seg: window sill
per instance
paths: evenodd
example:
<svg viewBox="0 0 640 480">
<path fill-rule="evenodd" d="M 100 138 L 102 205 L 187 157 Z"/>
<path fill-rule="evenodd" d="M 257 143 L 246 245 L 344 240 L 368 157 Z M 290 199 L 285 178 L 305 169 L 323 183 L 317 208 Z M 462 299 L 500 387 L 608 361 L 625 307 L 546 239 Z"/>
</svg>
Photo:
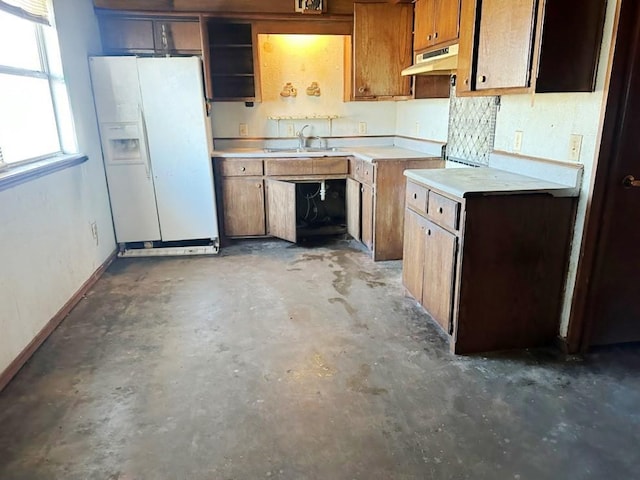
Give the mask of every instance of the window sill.
<svg viewBox="0 0 640 480">
<path fill-rule="evenodd" d="M 61 154 L 30 163 L 21 165 L 9 165 L 5 166 L 0 169 L 0 191 L 4 190 L 37 178 L 83 163 L 88 160 L 88 156 L 81 154 Z"/>
</svg>

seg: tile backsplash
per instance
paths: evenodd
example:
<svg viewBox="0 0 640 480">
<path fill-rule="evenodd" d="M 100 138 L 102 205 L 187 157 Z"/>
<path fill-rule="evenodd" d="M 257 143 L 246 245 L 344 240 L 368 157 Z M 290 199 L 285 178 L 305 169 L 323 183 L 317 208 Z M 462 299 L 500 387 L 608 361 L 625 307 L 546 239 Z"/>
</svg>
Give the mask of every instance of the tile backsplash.
<svg viewBox="0 0 640 480">
<path fill-rule="evenodd" d="M 454 160 L 459 160 L 480 165 L 488 165 L 490 154 L 493 150 L 495 138 L 497 112 L 499 107 L 500 97 L 493 96 L 487 97 L 457 97 L 455 86 L 451 86 L 450 106 L 447 147 L 447 157 Z"/>
</svg>

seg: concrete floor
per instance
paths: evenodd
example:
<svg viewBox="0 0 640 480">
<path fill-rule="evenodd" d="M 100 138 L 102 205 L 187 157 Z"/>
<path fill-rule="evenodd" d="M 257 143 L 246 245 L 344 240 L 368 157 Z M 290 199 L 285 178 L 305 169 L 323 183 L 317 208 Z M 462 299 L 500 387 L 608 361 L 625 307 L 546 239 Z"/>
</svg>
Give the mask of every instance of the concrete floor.
<svg viewBox="0 0 640 480">
<path fill-rule="evenodd" d="M 342 241 L 328 247 L 302 248 L 278 242 L 245 242 L 225 250 L 217 258 L 143 259 L 118 260 L 0 396 L 0 480 L 95 480 L 362 479 L 632 479 L 640 474 L 640 349 L 622 348 L 601 351 L 584 360 L 564 360 L 544 351 L 457 358 L 448 353 L 446 341 L 413 301 L 403 296 L 400 262 L 373 263 L 355 244 Z"/>
</svg>

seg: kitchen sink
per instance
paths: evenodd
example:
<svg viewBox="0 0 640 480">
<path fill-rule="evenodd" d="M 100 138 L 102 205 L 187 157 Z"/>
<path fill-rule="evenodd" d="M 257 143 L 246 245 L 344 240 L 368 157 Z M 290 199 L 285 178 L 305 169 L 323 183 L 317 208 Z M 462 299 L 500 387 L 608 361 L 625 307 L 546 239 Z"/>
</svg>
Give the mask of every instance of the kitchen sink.
<svg viewBox="0 0 640 480">
<path fill-rule="evenodd" d="M 303 148 L 305 149 L 297 148 L 266 148 L 263 150 L 267 153 L 307 153 L 330 152 L 334 152 L 341 151 L 335 147 L 331 148 L 315 147 Z"/>
</svg>

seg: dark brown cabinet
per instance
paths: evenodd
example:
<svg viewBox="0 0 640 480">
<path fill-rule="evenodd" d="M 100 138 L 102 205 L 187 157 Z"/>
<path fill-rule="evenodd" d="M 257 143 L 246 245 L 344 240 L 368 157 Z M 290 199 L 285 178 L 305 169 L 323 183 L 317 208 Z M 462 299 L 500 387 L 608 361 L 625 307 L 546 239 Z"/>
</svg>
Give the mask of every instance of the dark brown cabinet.
<svg viewBox="0 0 640 480">
<path fill-rule="evenodd" d="M 451 350 L 456 353 L 470 353 L 494 350 L 533 347 L 549 344 L 557 336 L 564 282 L 568 263 L 568 249 L 575 212 L 575 198 L 559 197 L 537 192 L 506 195 L 476 194 L 459 198 L 435 191 L 435 187 L 409 180 L 407 186 L 403 267 L 403 283 L 409 294 L 422 304 L 431 317 L 450 337 Z"/>
<path fill-rule="evenodd" d="M 458 69 L 458 94 L 471 96 L 475 92 L 480 95 L 534 92 L 584 92 L 593 91 L 603 32 L 606 0 L 466 0 L 462 0 L 459 64 Z"/>
<path fill-rule="evenodd" d="M 255 40 L 252 23 L 248 22 L 214 19 L 210 18 L 206 20 L 203 34 L 207 47 L 204 57 L 206 70 L 208 74 L 206 79 L 208 97 L 215 101 L 242 101 L 249 102 L 260 101 L 260 91 Z"/>
<path fill-rule="evenodd" d="M 458 40 L 460 24 L 460 0 L 416 0 L 415 5 L 414 34 L 414 51 L 419 53 L 423 51 L 435 49 L 453 44 Z"/>
<path fill-rule="evenodd" d="M 384 97 L 409 97 L 410 93 L 410 78 L 401 76 L 401 71 L 412 64 L 412 43 L 411 39 L 413 8 L 412 4 L 370 3 L 354 3 L 354 19 L 352 71 L 352 96 L 356 101 Z"/>
<path fill-rule="evenodd" d="M 155 54 L 196 55 L 201 54 L 202 50 L 200 31 L 200 25 L 198 19 L 184 18 L 146 17 L 127 17 L 116 15 L 99 15 L 99 21 L 104 52 L 110 54 Z"/>
</svg>

